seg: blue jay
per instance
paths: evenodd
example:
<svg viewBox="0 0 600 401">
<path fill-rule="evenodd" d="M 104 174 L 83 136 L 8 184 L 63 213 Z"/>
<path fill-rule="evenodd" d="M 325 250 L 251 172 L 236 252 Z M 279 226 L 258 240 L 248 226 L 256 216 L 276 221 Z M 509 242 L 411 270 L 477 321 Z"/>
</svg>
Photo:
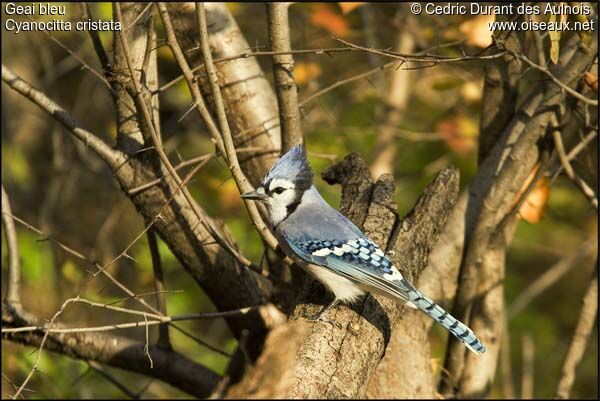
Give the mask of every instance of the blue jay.
<svg viewBox="0 0 600 401">
<path fill-rule="evenodd" d="M 255 191 L 242 194 L 242 198 L 264 202 L 267 206 L 270 223 L 284 251 L 300 258 L 307 263 L 303 267 L 330 290 L 336 298 L 315 317 L 322 320 L 327 311 L 339 302 L 351 303 L 367 291 L 405 301 L 409 306 L 419 309 L 434 319 L 466 345 L 474 353 L 484 353 L 485 347 L 472 331 L 411 285 L 373 241 L 366 237 L 364 233 L 342 214 L 329 206 L 313 185 L 313 174 L 303 146 L 297 144 L 287 152 L 270 170 L 259 187 Z"/>
</svg>

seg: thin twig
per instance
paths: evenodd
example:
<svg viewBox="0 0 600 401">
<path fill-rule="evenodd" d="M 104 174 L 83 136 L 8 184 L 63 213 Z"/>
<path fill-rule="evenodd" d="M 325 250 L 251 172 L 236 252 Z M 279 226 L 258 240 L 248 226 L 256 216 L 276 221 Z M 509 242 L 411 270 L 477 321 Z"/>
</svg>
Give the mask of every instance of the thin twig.
<svg viewBox="0 0 600 401">
<path fill-rule="evenodd" d="M 566 156 L 566 161 L 570 162 L 591 142 L 597 137 L 598 133 L 597 129 L 592 129 L 577 145 L 572 148 Z M 555 180 L 556 178 L 564 169 L 563 165 L 561 164 L 552 175 L 551 181 Z"/>
<path fill-rule="evenodd" d="M 11 380 L 2 372 L 1 374 L 4 379 L 10 384 L 14 391 L 17 391 L 18 389 L 18 388 L 15 383 Z M 25 399 L 23 395 L 21 393 L 20 397 L 21 399 Z M 28 389 L 24 389 L 24 391 L 32 391 L 34 390 Z"/>
<path fill-rule="evenodd" d="M 571 166 L 569 161 L 566 156 L 564 147 L 560 133 L 561 132 L 554 128 L 553 133 L 554 144 L 562 166 L 569 179 L 574 183 L 589 201 L 596 211 L 598 211 L 598 200 L 592 188 L 582 179 L 576 174 Z"/>
<path fill-rule="evenodd" d="M 213 60 L 214 64 L 217 64 L 229 61 L 246 58 L 261 56 L 293 55 L 310 54 L 314 54 L 319 55 L 340 52 L 358 51 L 358 49 L 346 47 L 344 48 L 332 48 L 310 49 L 304 49 L 285 51 L 249 51 L 235 55 Z M 169 88 L 185 78 L 185 75 L 180 75 L 162 86 L 156 92 L 161 92 Z M 200 64 L 189 71 L 194 73 L 204 68 L 204 64 Z M 188 50 L 187 52 L 200 49 L 199 47 L 195 47 Z M 200 76 L 204 76 L 201 73 Z"/>
<path fill-rule="evenodd" d="M 103 308 L 137 316 L 143 316 L 144 320 L 115 324 L 91 327 L 59 328 L 52 328 L 53 324 L 52 319 L 48 325 L 40 326 L 26 326 L 11 328 L 1 328 L 3 334 L 39 331 L 47 333 L 78 333 L 101 332 L 123 329 L 151 326 L 180 321 L 201 320 L 206 320 L 245 315 L 260 308 L 262 306 L 254 306 L 241 308 L 229 311 L 217 312 L 210 312 L 178 315 L 174 316 L 166 316 L 148 313 L 131 309 L 116 307 L 87 300 L 79 297 L 67 299 L 63 304 L 62 310 L 68 305 L 74 303 L 83 303 L 93 307 Z"/>
<path fill-rule="evenodd" d="M 253 190 L 252 186 L 248 181 L 240 167 L 228 122 L 215 68 L 210 51 L 208 40 L 208 31 L 206 23 L 205 11 L 203 3 L 196 3 L 196 7 L 199 26 L 200 45 L 202 50 L 202 54 L 207 72 L 212 93 L 221 134 L 228 163 L 233 176 L 241 193 L 244 193 Z M 254 201 L 244 200 L 248 212 L 255 227 L 267 245 L 274 250 L 278 247 L 278 242 L 263 221 L 258 209 Z M 207 114 L 202 116 L 205 121 L 209 119 L 211 115 Z"/>
<path fill-rule="evenodd" d="M 139 83 L 135 78 L 135 74 L 132 63 L 128 44 L 122 32 L 119 32 L 119 38 L 130 73 L 135 92 L 135 97 L 142 116 L 145 121 L 149 135 L 162 162 L 165 166 L 177 185 L 181 186 L 182 182 L 176 171 L 174 169 L 160 145 L 160 140 L 157 133 L 157 129 L 154 125 L 149 111 L 144 101 Z M 238 262 L 244 266 L 257 270 L 258 268 L 254 265 L 238 251 L 231 246 L 221 235 L 209 220 L 200 212 L 196 203 L 185 186 L 181 189 L 184 197 L 192 210 L 200 222 L 213 237 L 220 246 L 234 257 Z M 119 3 L 115 3 L 115 12 L 118 20 L 123 24 L 123 20 L 120 5 Z"/>
<path fill-rule="evenodd" d="M 587 240 L 571 254 L 561 259 L 555 264 L 547 270 L 519 294 L 509 307 L 507 311 L 508 319 L 511 320 L 523 310 L 537 297 L 554 284 L 569 271 L 580 263 L 581 261 L 590 256 L 596 251 L 597 243 L 597 238 L 594 237 Z"/>
<path fill-rule="evenodd" d="M 125 27 L 124 31 L 127 32 L 136 24 L 139 20 L 149 9 L 153 4 L 151 1 L 134 19 L 127 27 Z M 152 46 L 153 51 L 154 50 L 154 46 Z"/>
<path fill-rule="evenodd" d="M 27 82 L 16 75 L 4 65 L 2 65 L 2 80 L 6 83 L 13 89 L 31 101 L 51 116 L 69 130 L 72 134 L 83 142 L 86 146 L 90 148 L 112 168 L 115 169 L 125 161 L 126 157 L 122 152 L 112 148 L 99 138 L 90 132 L 82 128 L 65 109 L 49 98 L 42 92 L 34 88 Z"/>
<path fill-rule="evenodd" d="M 147 232 L 149 248 L 151 256 L 154 278 L 153 280 L 156 293 L 156 297 L 157 309 L 160 311 L 162 315 L 167 315 L 167 308 L 166 299 L 164 294 L 165 286 L 164 278 L 161 260 L 157 242 L 157 236 L 153 228 Z M 164 349 L 172 349 L 172 347 L 169 335 L 169 325 L 161 325 L 159 328 L 159 334 L 157 342 L 157 346 L 158 346 Z"/>
<path fill-rule="evenodd" d="M 295 55 L 313 54 L 318 55 L 330 55 L 334 53 L 351 52 L 360 51 L 378 54 L 402 60 L 408 62 L 426 62 L 434 64 L 448 62 L 455 62 L 492 59 L 502 56 L 505 52 L 486 56 L 466 56 L 450 58 L 441 56 L 423 54 L 422 52 L 412 55 L 407 54 L 405 55 L 382 50 L 370 49 L 355 45 L 351 45 L 354 47 L 321 48 L 317 49 L 301 49 L 285 51 L 248 51 L 236 55 L 215 59 L 213 63 L 217 64 L 238 59 L 245 58 L 264 56 Z M 171 87 L 184 78 L 184 75 L 180 75 L 159 88 L 156 92 L 161 92 Z M 450 43 L 436 46 L 427 50 L 432 50 L 455 45 L 463 41 L 457 41 Z M 192 74 L 204 68 L 203 64 L 202 64 L 190 70 Z M 187 50 L 190 51 L 197 50 L 197 47 Z M 333 38 L 339 41 L 339 39 Z"/>
<path fill-rule="evenodd" d="M 598 259 L 596 259 L 594 271 L 589 285 L 583 300 L 579 319 L 568 350 L 563 363 L 561 371 L 561 376 L 558 383 L 555 398 L 562 399 L 568 399 L 576 376 L 576 369 L 584 354 L 588 340 L 594 327 L 594 322 L 597 316 L 598 300 Z"/>
<path fill-rule="evenodd" d="M 197 163 L 198 171 L 211 160 L 216 157 L 216 153 L 212 153 L 212 154 L 196 157 L 181 163 L 173 168 L 176 170 L 176 171 L 189 165 Z M 134 188 L 128 190 L 128 195 L 132 196 L 142 191 L 152 187 L 164 181 L 168 177 L 165 175 L 161 177 L 138 186 Z"/>
<path fill-rule="evenodd" d="M 109 60 L 106 52 L 101 41 L 97 30 L 92 29 L 88 29 L 88 32 L 92 41 L 94 48 L 99 60 L 102 67 L 103 71 L 108 71 L 109 67 Z M 83 17 L 91 20 L 95 20 L 91 12 L 88 2 L 83 2 Z"/>
<path fill-rule="evenodd" d="M 144 353 L 147 357 L 149 360 L 151 370 L 153 367 L 153 361 L 149 351 L 149 326 L 148 322 L 147 317 L 148 316 L 144 315 L 145 336 L 145 340 Z"/>
<path fill-rule="evenodd" d="M 20 288 L 20 271 L 21 273 L 18 245 L 17 236 L 8 196 L 2 184 L 1 190 L 2 194 L 1 204 L 2 210 L 2 221 L 4 228 L 7 249 L 8 263 L 8 274 L 6 298 L 8 305 L 18 311 L 21 311 Z"/>
<path fill-rule="evenodd" d="M 524 55 L 515 52 L 507 49 L 507 52 L 513 56 L 523 61 L 533 68 L 541 72 L 550 78 L 550 80 L 558 86 L 563 90 L 572 96 L 585 103 L 594 106 L 598 106 L 598 100 L 592 99 L 585 96 L 574 90 L 554 76 L 549 69 L 543 66 L 537 64 Z"/>
<path fill-rule="evenodd" d="M 299 107 L 303 106 L 314 99 L 336 88 L 343 85 L 369 76 L 395 65 L 401 63 L 397 61 L 391 61 L 373 69 L 371 69 L 365 72 L 351 77 L 346 79 L 340 80 L 317 92 L 300 101 L 299 103 Z"/>
<path fill-rule="evenodd" d="M 369 53 L 380 55 L 388 58 L 392 58 L 404 62 L 414 62 L 429 63 L 433 66 L 442 63 L 449 63 L 478 60 L 491 60 L 501 57 L 506 53 L 503 51 L 489 55 L 475 55 L 471 56 L 465 55 L 458 57 L 447 57 L 436 55 L 423 54 L 418 56 L 401 54 L 392 51 L 373 49 L 360 46 L 336 37 L 331 38 L 350 47 Z"/>
</svg>

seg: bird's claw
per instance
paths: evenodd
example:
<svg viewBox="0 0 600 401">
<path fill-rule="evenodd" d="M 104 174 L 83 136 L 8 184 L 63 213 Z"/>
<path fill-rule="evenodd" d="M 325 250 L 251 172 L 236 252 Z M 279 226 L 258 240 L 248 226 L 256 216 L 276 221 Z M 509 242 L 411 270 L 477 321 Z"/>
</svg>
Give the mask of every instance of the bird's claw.
<svg viewBox="0 0 600 401">
<path fill-rule="evenodd" d="M 309 316 L 305 318 L 307 321 L 314 322 L 320 321 L 325 323 L 329 323 L 341 329 L 342 325 L 338 322 L 334 320 L 331 320 L 328 318 L 326 313 L 321 312 L 311 316 Z"/>
</svg>

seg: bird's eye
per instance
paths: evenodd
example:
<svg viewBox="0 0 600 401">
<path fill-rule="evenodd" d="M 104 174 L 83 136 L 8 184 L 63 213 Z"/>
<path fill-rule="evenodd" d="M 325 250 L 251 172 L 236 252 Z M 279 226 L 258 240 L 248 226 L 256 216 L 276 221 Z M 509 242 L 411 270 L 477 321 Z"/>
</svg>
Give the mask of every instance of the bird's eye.
<svg viewBox="0 0 600 401">
<path fill-rule="evenodd" d="M 279 194 L 283 193 L 285 190 L 285 188 L 281 187 L 276 187 L 273 191 L 274 193 Z"/>
</svg>

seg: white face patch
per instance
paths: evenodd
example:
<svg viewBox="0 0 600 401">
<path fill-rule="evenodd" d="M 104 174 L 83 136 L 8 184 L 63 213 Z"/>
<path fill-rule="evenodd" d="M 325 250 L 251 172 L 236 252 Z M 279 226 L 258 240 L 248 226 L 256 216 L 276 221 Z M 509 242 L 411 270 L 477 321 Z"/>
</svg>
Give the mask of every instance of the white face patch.
<svg viewBox="0 0 600 401">
<path fill-rule="evenodd" d="M 274 178 L 269 184 L 268 193 L 270 194 L 266 200 L 269 210 L 270 223 L 275 226 L 287 217 L 288 213 L 288 207 L 297 200 L 297 196 L 294 183 L 289 180 L 282 178 Z"/>
</svg>

